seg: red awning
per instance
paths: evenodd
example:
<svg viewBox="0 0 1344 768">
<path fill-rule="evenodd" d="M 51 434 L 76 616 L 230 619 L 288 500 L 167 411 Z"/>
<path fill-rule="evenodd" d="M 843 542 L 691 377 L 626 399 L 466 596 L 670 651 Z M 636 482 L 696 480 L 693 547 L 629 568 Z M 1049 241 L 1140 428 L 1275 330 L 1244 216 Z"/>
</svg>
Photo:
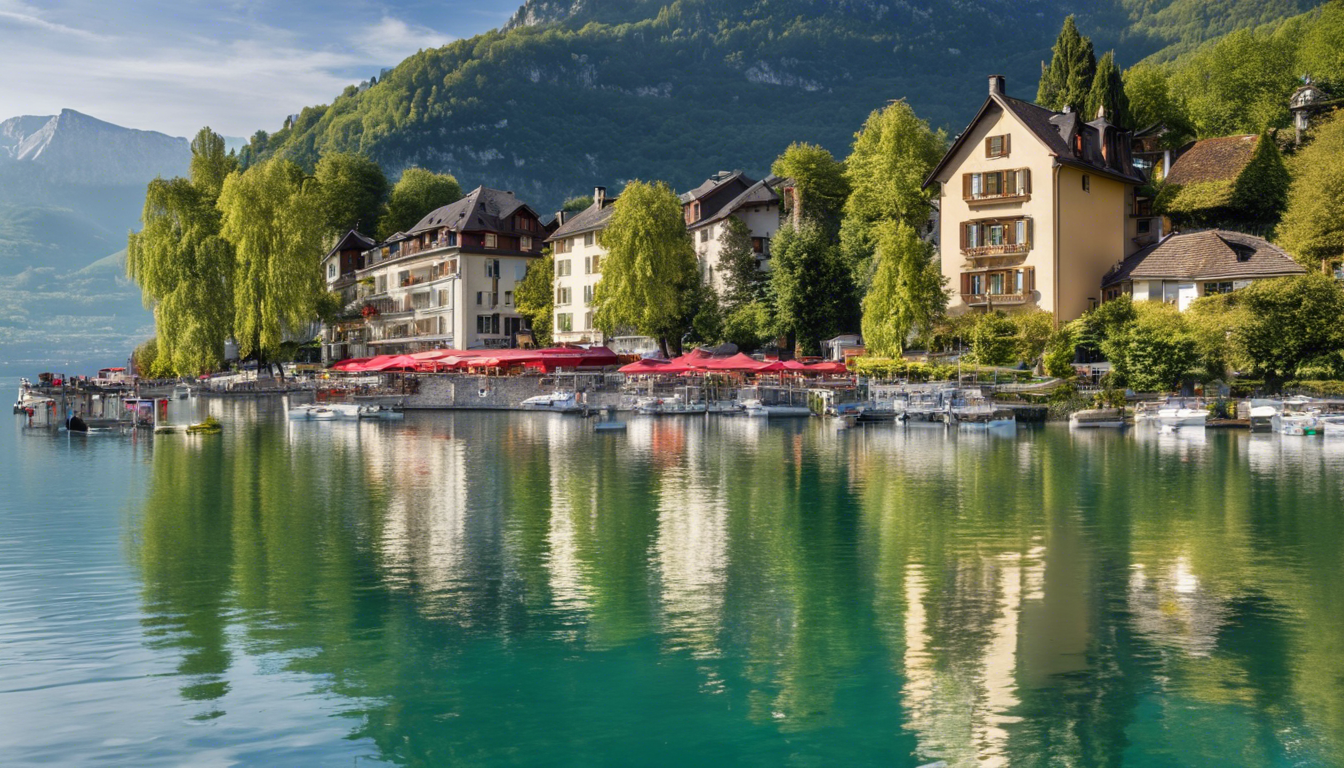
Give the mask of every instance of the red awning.
<svg viewBox="0 0 1344 768">
<path fill-rule="evenodd" d="M 843 374 L 848 373 L 847 366 L 843 363 L 831 361 L 832 362 L 821 362 L 806 366 L 806 370 L 826 374 Z"/>
<path fill-rule="evenodd" d="M 676 375 L 695 370 L 676 360 L 668 360 L 656 358 L 646 358 L 619 368 L 618 372 L 628 375 Z"/>
<path fill-rule="evenodd" d="M 370 361 L 373 358 L 351 358 L 340 361 L 330 366 L 330 370 L 341 371 L 355 371 L 360 370 L 360 366 Z"/>
<path fill-rule="evenodd" d="M 740 352 L 732 356 L 725 358 L 712 358 L 704 361 L 700 367 L 709 371 L 739 371 L 757 373 L 778 371 L 784 369 L 783 364 L 776 362 L 766 362 L 757 360 Z"/>
</svg>

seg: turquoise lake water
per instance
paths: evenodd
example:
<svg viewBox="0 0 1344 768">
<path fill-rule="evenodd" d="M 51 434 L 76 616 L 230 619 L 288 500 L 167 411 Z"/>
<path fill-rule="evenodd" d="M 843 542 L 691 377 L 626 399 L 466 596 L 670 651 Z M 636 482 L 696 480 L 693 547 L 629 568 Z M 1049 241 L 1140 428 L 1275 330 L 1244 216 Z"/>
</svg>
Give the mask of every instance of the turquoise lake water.
<svg viewBox="0 0 1344 768">
<path fill-rule="evenodd" d="M 5 487 L 0 493 L 0 765 L 16 765 L 915 766 L 941 759 L 952 765 L 1306 766 L 1344 763 L 1344 441 L 1245 434 L 1071 433 L 1062 426 L 1020 430 L 1012 439 L 891 424 L 838 432 L 819 419 L 767 423 L 744 418 L 631 418 L 628 434 L 597 436 L 582 418 L 522 413 L 412 413 L 404 423 L 288 423 L 278 404 L 215 400 L 173 404 L 177 418 L 215 413 L 227 426 L 217 438 L 72 436 L 5 430 Z"/>
</svg>

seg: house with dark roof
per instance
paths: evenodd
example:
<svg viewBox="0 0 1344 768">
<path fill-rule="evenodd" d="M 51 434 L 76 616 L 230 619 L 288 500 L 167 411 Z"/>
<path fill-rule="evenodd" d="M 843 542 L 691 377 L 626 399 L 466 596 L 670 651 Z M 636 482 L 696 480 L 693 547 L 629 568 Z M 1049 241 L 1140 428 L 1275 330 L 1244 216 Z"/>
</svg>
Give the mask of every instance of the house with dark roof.
<svg viewBox="0 0 1344 768">
<path fill-rule="evenodd" d="M 1102 279 L 1102 290 L 1107 301 L 1127 293 L 1135 300 L 1161 301 L 1174 304 L 1183 311 L 1197 298 L 1241 289 L 1258 280 L 1306 274 L 1306 270 L 1282 249 L 1259 237 L 1223 230 L 1205 230 L 1174 234 L 1127 257 Z"/>
<path fill-rule="evenodd" d="M 978 112 L 925 181 L 925 187 L 939 184 L 941 269 L 952 287 L 951 313 L 996 309 L 1048 310 L 1062 323 L 1073 319 L 1101 301 L 1100 280 L 1117 262 L 1137 250 L 1138 188 L 1146 180 L 1133 164 L 1130 133 L 1109 123 L 1102 113 L 1090 122 L 1073 112 L 1057 112 L 1007 95 L 1003 76 L 990 76 L 988 95 Z"/>
<path fill-rule="evenodd" d="M 357 289 L 356 274 L 363 264 L 364 253 L 375 246 L 375 240 L 352 229 L 342 236 L 321 260 L 320 264 L 327 291 L 340 294 L 343 306 L 351 306 L 357 300 Z M 357 355 L 349 354 L 352 344 L 362 351 L 363 331 L 363 321 L 324 325 L 321 331 L 322 360 L 325 364 Z"/>
<path fill-rule="evenodd" d="M 1180 228 L 1209 227 L 1218 224 L 1229 224 L 1237 228 L 1269 224 L 1276 219 L 1286 200 L 1289 175 L 1274 141 L 1253 134 L 1200 139 L 1184 146 L 1160 185 L 1155 205 Z"/>
<path fill-rule="evenodd" d="M 596 286 L 601 277 L 601 264 L 607 253 L 600 241 L 600 234 L 605 228 L 613 213 L 616 196 L 608 196 L 605 187 L 594 187 L 592 205 L 571 215 L 563 211 L 556 214 L 557 227 L 546 242 L 551 243 L 554 263 L 554 285 L 555 293 L 552 338 L 556 343 L 606 343 L 621 355 L 645 350 L 642 336 L 608 340 L 593 324 L 592 300 Z"/>
<path fill-rule="evenodd" d="M 427 213 L 415 226 L 366 251 L 361 268 L 356 272 L 368 334 L 364 354 L 398 354 L 440 348 L 502 348 L 514 346 L 519 333 L 529 329 L 513 301 L 515 286 L 523 280 L 528 265 L 540 257 L 547 230 L 534 211 L 509 191 L 478 187 L 461 199 Z"/>
<path fill-rule="evenodd" d="M 704 278 L 722 295 L 726 287 L 720 263 L 721 247 L 719 239 L 729 218 L 736 218 L 747 226 L 758 269 L 768 270 L 770 254 L 770 242 L 779 228 L 783 217 L 782 180 L 772 175 L 757 182 L 740 171 L 719 171 L 697 187 L 680 195 L 685 219 L 694 245 Z"/>
</svg>

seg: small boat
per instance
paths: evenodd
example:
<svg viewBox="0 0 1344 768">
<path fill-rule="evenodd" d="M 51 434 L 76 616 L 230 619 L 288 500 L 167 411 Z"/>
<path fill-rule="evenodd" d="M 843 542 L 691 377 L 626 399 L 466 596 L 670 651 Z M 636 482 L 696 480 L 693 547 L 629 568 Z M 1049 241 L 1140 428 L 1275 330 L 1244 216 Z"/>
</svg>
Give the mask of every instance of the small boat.
<svg viewBox="0 0 1344 768">
<path fill-rule="evenodd" d="M 1286 412 L 1275 415 L 1271 423 L 1273 432 L 1288 436 L 1309 436 L 1322 434 L 1322 425 L 1319 415 L 1312 413 L 1299 413 Z"/>
<path fill-rule="evenodd" d="M 401 409 L 379 405 L 366 405 L 359 408 L 358 414 L 358 418 L 365 419 L 396 420 L 400 420 L 404 419 L 404 413 Z"/>
<path fill-rule="evenodd" d="M 583 406 L 579 404 L 576 393 L 558 390 L 548 394 L 531 397 L 522 401 L 521 407 L 526 410 L 535 410 L 567 413 L 580 412 Z"/>
<path fill-rule="evenodd" d="M 1199 427 L 1204 427 L 1208 418 L 1208 414 L 1206 410 L 1181 406 L 1171 406 L 1158 409 L 1155 421 L 1161 426 L 1178 428 Z"/>
<path fill-rule="evenodd" d="M 666 398 L 656 397 L 643 398 L 636 402 L 636 411 L 642 414 L 653 415 L 670 415 L 699 414 L 706 413 L 708 409 L 705 401 L 687 402 L 680 393 Z"/>
<path fill-rule="evenodd" d="M 1344 415 L 1321 416 L 1320 420 L 1323 435 L 1327 438 L 1344 438 Z"/>
<path fill-rule="evenodd" d="M 1273 430 L 1273 418 L 1282 411 L 1283 406 L 1281 402 L 1265 400 L 1252 400 L 1250 404 L 1249 413 L 1250 431 L 1255 432 L 1265 432 Z"/>
<path fill-rule="evenodd" d="M 313 413 L 319 406 L 311 404 L 302 404 L 293 406 L 288 409 L 287 418 L 294 420 L 307 420 L 313 418 Z"/>
<path fill-rule="evenodd" d="M 1079 411 L 1071 415 L 1069 422 L 1071 428 L 1123 428 L 1126 424 L 1123 409 L 1113 408 L 1099 408 Z"/>
<path fill-rule="evenodd" d="M 778 404 L 767 405 L 758 400 L 746 400 L 740 404 L 746 416 L 769 418 L 792 417 L 807 417 L 812 415 L 811 410 L 806 406 Z"/>
<path fill-rule="evenodd" d="M 333 420 L 338 418 L 338 414 L 329 408 L 323 407 L 314 407 L 310 413 L 310 418 L 317 420 Z"/>
<path fill-rule="evenodd" d="M 980 429 L 992 429 L 997 430 L 1014 429 L 1016 425 L 1015 415 L 1011 409 L 997 408 L 991 405 L 983 404 L 954 408 L 949 413 L 949 423 L 956 423 L 960 428 L 973 430 Z"/>
</svg>

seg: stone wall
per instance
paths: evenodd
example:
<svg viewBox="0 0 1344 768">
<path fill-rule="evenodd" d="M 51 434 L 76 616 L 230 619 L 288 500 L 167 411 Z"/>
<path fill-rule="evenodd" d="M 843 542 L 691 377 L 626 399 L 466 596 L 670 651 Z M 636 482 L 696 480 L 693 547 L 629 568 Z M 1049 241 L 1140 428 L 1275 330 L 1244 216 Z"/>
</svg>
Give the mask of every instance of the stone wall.
<svg viewBox="0 0 1344 768">
<path fill-rule="evenodd" d="M 393 398 L 378 398 L 391 402 L 400 402 L 408 409 L 517 410 L 524 399 L 558 390 L 580 392 L 594 411 L 608 406 L 621 407 L 621 397 L 617 379 L 597 374 L 562 375 L 558 376 L 524 376 L 504 377 L 455 375 L 422 375 L 417 394 Z"/>
</svg>

